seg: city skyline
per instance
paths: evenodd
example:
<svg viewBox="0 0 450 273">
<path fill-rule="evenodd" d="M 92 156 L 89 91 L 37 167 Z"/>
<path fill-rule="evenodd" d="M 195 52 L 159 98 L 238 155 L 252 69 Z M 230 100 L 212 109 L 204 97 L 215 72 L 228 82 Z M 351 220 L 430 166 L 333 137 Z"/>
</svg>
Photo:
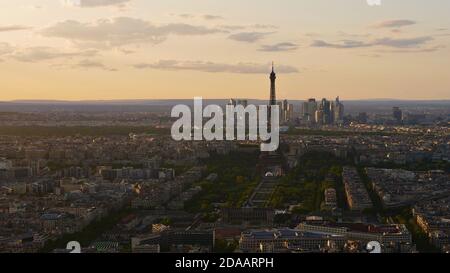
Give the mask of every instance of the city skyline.
<svg viewBox="0 0 450 273">
<path fill-rule="evenodd" d="M 95 1 L 90 0 L 72 1 L 51 1 L 22 0 L 1 4 L 0 18 L 0 101 L 23 100 L 68 100 L 189 99 L 198 95 L 208 99 L 242 97 L 267 100 L 268 86 L 265 80 L 273 60 L 277 70 L 277 96 L 294 100 L 305 100 L 311 97 L 332 99 L 338 95 L 347 100 L 374 99 L 431 100 L 450 99 L 450 82 L 446 73 L 450 64 L 450 20 L 447 15 L 450 3 L 439 1 L 383 1 L 381 6 L 372 7 L 362 0 L 347 1 L 343 4 L 336 1 L 283 1 L 276 6 L 270 1 L 226 1 L 210 4 L 196 0 L 145 1 L 139 0 Z"/>
<path fill-rule="evenodd" d="M 303 265 L 302 257 L 319 255 L 322 260 L 339 253 L 359 259 L 376 254 L 397 254 L 450 253 L 450 50 L 450 2 L 407 0 L 285 0 L 281 1 L 257 0 L 17 0 L 0 3 L 0 254 L 70 254 L 151 254 L 144 263 L 174 271 L 288 271 Z"/>
</svg>

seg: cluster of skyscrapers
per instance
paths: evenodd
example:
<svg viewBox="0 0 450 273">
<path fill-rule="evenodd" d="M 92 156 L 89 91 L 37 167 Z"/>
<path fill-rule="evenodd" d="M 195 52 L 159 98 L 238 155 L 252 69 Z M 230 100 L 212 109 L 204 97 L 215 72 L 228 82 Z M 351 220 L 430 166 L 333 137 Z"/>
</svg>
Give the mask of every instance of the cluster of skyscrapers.
<svg viewBox="0 0 450 273">
<path fill-rule="evenodd" d="M 320 101 L 316 101 L 316 99 L 312 98 L 305 102 L 303 104 L 300 120 L 309 125 L 341 125 L 344 121 L 344 106 L 338 96 L 335 101 L 330 101 L 324 98 Z M 273 64 L 272 66 L 272 70 L 270 74 L 270 97 L 269 106 L 278 105 L 280 110 L 280 124 L 286 124 L 297 120 L 294 114 L 294 105 L 289 103 L 287 100 L 277 101 L 276 96 L 276 75 Z M 235 106 L 240 105 L 247 107 L 249 102 L 245 99 L 230 99 L 228 104 Z"/>
<path fill-rule="evenodd" d="M 284 101 L 279 101 L 275 104 L 279 106 L 280 113 L 279 115 L 280 119 L 280 123 L 287 123 L 293 121 L 295 117 L 294 116 L 294 105 L 289 103 L 288 100 L 282 100 Z M 239 106 L 237 105 L 242 105 L 244 108 L 248 106 L 248 100 L 244 99 L 230 99 L 228 105 Z"/>
<path fill-rule="evenodd" d="M 335 101 L 332 102 L 324 98 L 320 101 L 316 101 L 316 99 L 312 98 L 307 101 L 303 103 L 302 112 L 302 120 L 309 124 L 325 125 L 338 124 L 342 124 L 344 119 L 344 107 L 343 103 L 339 100 L 338 96 Z"/>
<path fill-rule="evenodd" d="M 289 103 L 287 100 L 277 101 L 276 90 L 276 79 L 277 79 L 274 67 L 272 63 L 272 70 L 270 74 L 270 96 L 269 107 L 274 105 L 278 105 L 280 111 L 279 115 L 281 124 L 290 122 L 294 121 L 294 105 Z M 234 106 L 241 105 L 247 108 L 248 101 L 244 99 L 230 99 L 228 104 Z M 270 121 L 270 116 L 269 119 Z"/>
</svg>

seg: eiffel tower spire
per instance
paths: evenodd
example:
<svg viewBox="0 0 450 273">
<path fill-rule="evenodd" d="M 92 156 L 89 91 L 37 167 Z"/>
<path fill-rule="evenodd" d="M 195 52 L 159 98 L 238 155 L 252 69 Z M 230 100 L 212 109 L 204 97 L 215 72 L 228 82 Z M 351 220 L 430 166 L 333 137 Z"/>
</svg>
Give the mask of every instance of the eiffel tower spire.
<svg viewBox="0 0 450 273">
<path fill-rule="evenodd" d="M 276 74 L 274 68 L 274 64 L 272 61 L 272 71 L 270 75 L 271 84 L 270 95 L 270 105 L 275 105 L 277 104 L 276 99 Z"/>
</svg>

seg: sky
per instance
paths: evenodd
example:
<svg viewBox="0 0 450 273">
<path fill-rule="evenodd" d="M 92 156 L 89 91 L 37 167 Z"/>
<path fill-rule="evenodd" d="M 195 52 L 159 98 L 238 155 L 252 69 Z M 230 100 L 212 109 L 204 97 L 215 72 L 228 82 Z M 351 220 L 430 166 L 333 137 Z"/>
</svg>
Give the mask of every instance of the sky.
<svg viewBox="0 0 450 273">
<path fill-rule="evenodd" d="M 133 0 L 0 0 L 0 101 L 32 99 L 61 100 L 157 99 L 224 98 L 245 98 L 268 99 L 270 63 L 274 61 L 277 74 L 277 94 L 279 98 L 296 99 L 318 98 L 367 99 L 393 98 L 398 99 L 450 99 L 450 0 L 381 0 L 381 6 L 371 6 L 364 0 Z"/>
</svg>

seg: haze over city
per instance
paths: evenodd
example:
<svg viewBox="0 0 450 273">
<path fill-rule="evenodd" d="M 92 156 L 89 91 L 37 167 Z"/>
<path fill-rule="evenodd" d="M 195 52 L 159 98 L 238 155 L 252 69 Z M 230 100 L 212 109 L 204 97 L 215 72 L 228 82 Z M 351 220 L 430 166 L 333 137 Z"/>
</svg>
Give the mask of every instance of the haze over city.
<svg viewBox="0 0 450 273">
<path fill-rule="evenodd" d="M 320 0 L 312 1 L 300 0 L 268 1 L 264 0 L 230 1 L 171 0 L 167 1 L 127 0 L 96 1 L 92 0 L 70 1 L 45 1 L 19 0 L 0 3 L 0 101 L 31 99 L 62 100 L 162 99 L 190 99 L 196 95 L 209 99 L 234 97 L 267 99 L 267 74 L 270 70 L 270 62 L 275 62 L 279 79 L 278 94 L 279 98 L 304 99 L 311 97 L 334 97 L 338 95 L 346 99 L 367 99 L 384 98 L 407 99 L 450 99 L 450 82 L 448 78 L 450 33 L 449 2 L 408 0 L 383 1 L 381 6 L 370 6 L 363 0 L 335 1 Z"/>
</svg>

